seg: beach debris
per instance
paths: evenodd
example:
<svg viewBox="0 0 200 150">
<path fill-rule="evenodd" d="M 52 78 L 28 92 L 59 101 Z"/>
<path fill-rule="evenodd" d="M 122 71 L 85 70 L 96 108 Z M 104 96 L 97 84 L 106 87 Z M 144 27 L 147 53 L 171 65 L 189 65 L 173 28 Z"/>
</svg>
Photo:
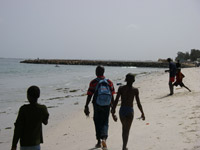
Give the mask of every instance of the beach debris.
<svg viewBox="0 0 200 150">
<path fill-rule="evenodd" d="M 74 105 L 78 105 L 79 103 L 80 102 L 75 102 Z"/>
<path fill-rule="evenodd" d="M 0 114 L 6 113 L 6 111 L 2 111 L 4 112 L 0 112 Z"/>
<path fill-rule="evenodd" d="M 67 95 L 67 96 L 64 97 L 66 98 L 73 97 L 71 95 Z"/>
<path fill-rule="evenodd" d="M 65 98 L 78 97 L 86 96 L 88 94 L 84 93 L 83 94 L 77 95 L 68 95 L 60 97 L 54 97 L 46 99 L 47 101 L 58 100 L 64 100 Z M 45 99 L 42 99 L 43 102 Z M 72 92 L 74 92 L 73 90 Z"/>
<path fill-rule="evenodd" d="M 59 97 L 49 98 L 46 100 L 54 100 L 59 99 L 60 100 L 65 98 L 74 97 L 70 95 L 66 95 L 68 96 Z"/>
<path fill-rule="evenodd" d="M 84 93 L 79 96 L 86 96 L 88 94 Z"/>
<path fill-rule="evenodd" d="M 69 88 L 58 88 L 56 89 L 59 93 L 60 92 L 68 93 L 69 92 Z"/>
<path fill-rule="evenodd" d="M 59 106 L 57 106 L 49 106 L 46 108 L 55 108 Z"/>
<path fill-rule="evenodd" d="M 63 105 L 65 103 L 56 103 L 59 105 Z"/>
<path fill-rule="evenodd" d="M 12 129 L 12 127 L 7 127 L 4 129 L 9 130 L 7 129 Z"/>
<path fill-rule="evenodd" d="M 50 98 L 46 100 L 50 100 L 61 99 L 65 97 L 53 97 L 55 98 Z"/>
<path fill-rule="evenodd" d="M 146 123 L 146 125 L 150 125 L 150 123 Z"/>
<path fill-rule="evenodd" d="M 115 85 L 120 86 L 122 85 L 122 83 L 118 83 Z"/>
<path fill-rule="evenodd" d="M 140 75 L 144 75 L 151 74 L 149 72 L 141 72 Z"/>
<path fill-rule="evenodd" d="M 76 92 L 80 89 L 73 89 L 75 90 L 71 90 L 68 92 Z"/>
</svg>

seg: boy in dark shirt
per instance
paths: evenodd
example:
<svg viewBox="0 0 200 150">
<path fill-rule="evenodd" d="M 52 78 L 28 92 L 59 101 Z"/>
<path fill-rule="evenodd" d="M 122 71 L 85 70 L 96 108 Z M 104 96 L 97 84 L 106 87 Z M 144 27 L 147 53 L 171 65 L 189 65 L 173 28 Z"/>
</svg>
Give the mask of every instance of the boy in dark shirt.
<svg viewBox="0 0 200 150">
<path fill-rule="evenodd" d="M 16 150 L 18 141 L 20 140 L 20 150 L 40 150 L 40 143 L 43 143 L 42 128 L 42 123 L 46 125 L 48 124 L 48 120 L 49 114 L 45 105 L 41 105 L 37 103 L 37 101 L 40 96 L 40 89 L 36 86 L 32 86 L 28 88 L 27 93 L 27 98 L 30 103 L 30 104 L 23 105 L 19 110 L 19 113 L 15 123 L 15 127 L 13 139 L 12 146 L 11 150 Z"/>
</svg>

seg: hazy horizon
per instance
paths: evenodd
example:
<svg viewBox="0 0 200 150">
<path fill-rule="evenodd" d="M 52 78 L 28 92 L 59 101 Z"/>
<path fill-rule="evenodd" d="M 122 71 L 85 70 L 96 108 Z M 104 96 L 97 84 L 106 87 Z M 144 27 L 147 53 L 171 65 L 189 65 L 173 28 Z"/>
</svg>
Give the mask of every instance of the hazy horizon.
<svg viewBox="0 0 200 150">
<path fill-rule="evenodd" d="M 8 58 L 37 59 L 77 59 L 100 60 L 135 60 L 144 61 L 149 60 L 156 61 L 160 58 L 165 59 L 169 57 L 174 59 L 177 55 L 177 51 L 186 52 L 190 52 L 191 49 L 200 49 L 200 0 L 150 0 L 146 1 L 128 0 L 124 1 L 116 0 L 100 0 L 48 0 L 16 0 L 0 0 L 0 57 Z"/>
</svg>

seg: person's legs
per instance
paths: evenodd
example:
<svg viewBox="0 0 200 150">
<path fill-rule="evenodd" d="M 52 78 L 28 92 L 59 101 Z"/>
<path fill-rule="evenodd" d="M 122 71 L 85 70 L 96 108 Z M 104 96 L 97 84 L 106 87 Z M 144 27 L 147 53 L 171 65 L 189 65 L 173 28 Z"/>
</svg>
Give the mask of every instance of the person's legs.
<svg viewBox="0 0 200 150">
<path fill-rule="evenodd" d="M 101 114 L 101 118 L 100 116 L 101 122 L 101 139 L 105 139 L 106 140 L 108 136 L 109 121 L 110 107 L 111 106 L 104 106 L 103 108 L 102 106 Z"/>
<path fill-rule="evenodd" d="M 106 144 L 106 140 L 108 136 L 108 128 L 109 118 L 110 110 L 110 106 L 99 106 L 94 104 L 93 106 L 94 108 L 94 116 L 93 118 L 95 126 L 97 142 L 96 147 L 101 147 L 101 144 L 104 146 L 102 147 L 107 147 Z M 102 143 L 101 143 L 101 139 L 102 139 Z"/>
<path fill-rule="evenodd" d="M 186 88 L 190 93 L 191 91 L 188 87 L 184 85 L 185 89 Z"/>
<path fill-rule="evenodd" d="M 124 117 L 125 116 L 120 116 L 120 118 L 122 125 L 122 132 L 123 146 L 122 150 L 127 150 L 127 146 L 129 135 L 130 128 L 132 124 L 133 118 L 133 113 L 130 113 L 130 114 Z"/>
<path fill-rule="evenodd" d="M 94 104 L 93 107 L 94 105 L 94 118 L 93 116 L 95 126 L 97 142 L 96 147 L 101 147 L 101 139 L 103 140 L 102 143 L 103 146 L 106 147 L 106 140 L 108 136 L 108 128 L 109 118 L 110 110 L 110 106 L 99 106 Z"/>
<path fill-rule="evenodd" d="M 106 140 L 108 136 L 108 126 L 110 110 L 110 106 L 102 106 L 94 105 L 94 118 L 96 133 L 96 135 L 98 142 L 96 146 L 97 147 L 101 147 L 101 144 L 102 144 L 103 148 L 106 148 L 107 147 L 106 142 Z M 101 139 L 102 139 L 102 143 L 101 143 Z"/>
<path fill-rule="evenodd" d="M 170 95 L 173 95 L 174 93 L 174 91 L 173 88 L 174 90 L 173 86 L 172 81 L 169 81 L 169 83 Z"/>
<path fill-rule="evenodd" d="M 93 106 L 94 110 L 94 114 L 93 118 L 95 126 L 96 135 L 97 143 L 95 147 L 99 148 L 100 146 L 101 148 L 101 143 L 100 136 L 101 136 L 100 132 L 101 134 L 100 129 L 100 122 L 99 115 L 100 113 L 97 106 L 94 104 Z"/>
<path fill-rule="evenodd" d="M 180 84 L 181 87 L 185 87 L 190 93 L 191 91 L 187 86 L 186 87 L 182 81 Z"/>
</svg>

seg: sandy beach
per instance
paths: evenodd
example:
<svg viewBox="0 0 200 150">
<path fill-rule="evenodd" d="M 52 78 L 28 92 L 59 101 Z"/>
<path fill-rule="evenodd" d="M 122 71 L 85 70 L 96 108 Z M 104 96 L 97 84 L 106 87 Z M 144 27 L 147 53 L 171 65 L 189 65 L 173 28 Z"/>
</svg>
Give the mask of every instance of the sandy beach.
<svg viewBox="0 0 200 150">
<path fill-rule="evenodd" d="M 128 145 L 129 150 L 200 150 L 200 81 L 200 68 L 187 68 L 182 70 L 183 74 L 186 76 L 183 81 L 193 92 L 189 92 L 186 88 L 175 87 L 173 96 L 166 96 L 169 94 L 168 79 L 168 73 L 160 72 L 155 72 L 144 76 L 142 80 L 138 81 L 133 85 L 138 88 L 139 88 L 141 101 L 144 111 L 146 117 L 145 121 L 136 119 L 141 116 L 136 104 L 134 106 L 134 120 L 131 128 Z M 81 96 L 77 103 L 72 103 L 71 105 L 76 111 L 77 113 L 67 114 L 67 109 L 63 106 L 59 106 L 59 111 L 55 111 L 54 109 L 49 109 L 50 115 L 49 124 L 43 128 L 44 142 L 41 146 L 43 150 L 95 150 L 94 146 L 96 144 L 94 124 L 92 116 L 93 112 L 92 104 L 90 102 L 90 117 L 87 119 L 83 112 L 86 96 Z M 122 144 L 121 129 L 121 125 L 120 121 L 114 122 L 110 115 L 109 130 L 109 136 L 107 141 L 108 149 L 111 150 L 121 150 Z M 12 129 L 0 132 L 8 141 L 0 143 L 0 150 L 10 149 L 13 131 L 13 125 Z M 117 91 L 118 87 L 116 85 L 115 90 Z M 117 109 L 118 112 L 119 107 Z"/>
<path fill-rule="evenodd" d="M 200 76 L 199 78 L 200 68 L 191 68 L 182 70 L 186 77 L 183 81 L 193 92 L 188 92 L 185 88 L 176 87 L 174 96 L 167 96 L 169 92 L 168 85 L 168 74 L 161 72 L 153 73 L 145 77 L 143 81 L 135 83 L 135 87 L 139 87 L 141 101 L 146 115 L 146 121 L 143 121 L 136 119 L 140 116 L 138 108 L 134 105 L 135 113 L 135 118 L 130 132 L 130 136 L 128 146 L 130 150 L 162 150 L 200 150 L 200 104 L 199 100 L 200 96 Z M 91 117 L 89 118 L 85 118 L 82 108 L 68 120 L 63 119 L 60 123 L 46 130 L 45 135 L 45 142 L 42 146 L 42 149 L 47 150 L 61 149 L 80 150 L 93 150 L 96 143 L 94 127 L 92 116 L 92 105 L 90 103 Z M 122 146 L 121 133 L 121 124 L 119 121 L 115 123 L 110 115 L 109 133 L 109 137 L 107 141 L 108 147 L 111 150 L 120 150 Z M 83 97 L 83 101 L 85 101 L 85 97 Z"/>
</svg>

